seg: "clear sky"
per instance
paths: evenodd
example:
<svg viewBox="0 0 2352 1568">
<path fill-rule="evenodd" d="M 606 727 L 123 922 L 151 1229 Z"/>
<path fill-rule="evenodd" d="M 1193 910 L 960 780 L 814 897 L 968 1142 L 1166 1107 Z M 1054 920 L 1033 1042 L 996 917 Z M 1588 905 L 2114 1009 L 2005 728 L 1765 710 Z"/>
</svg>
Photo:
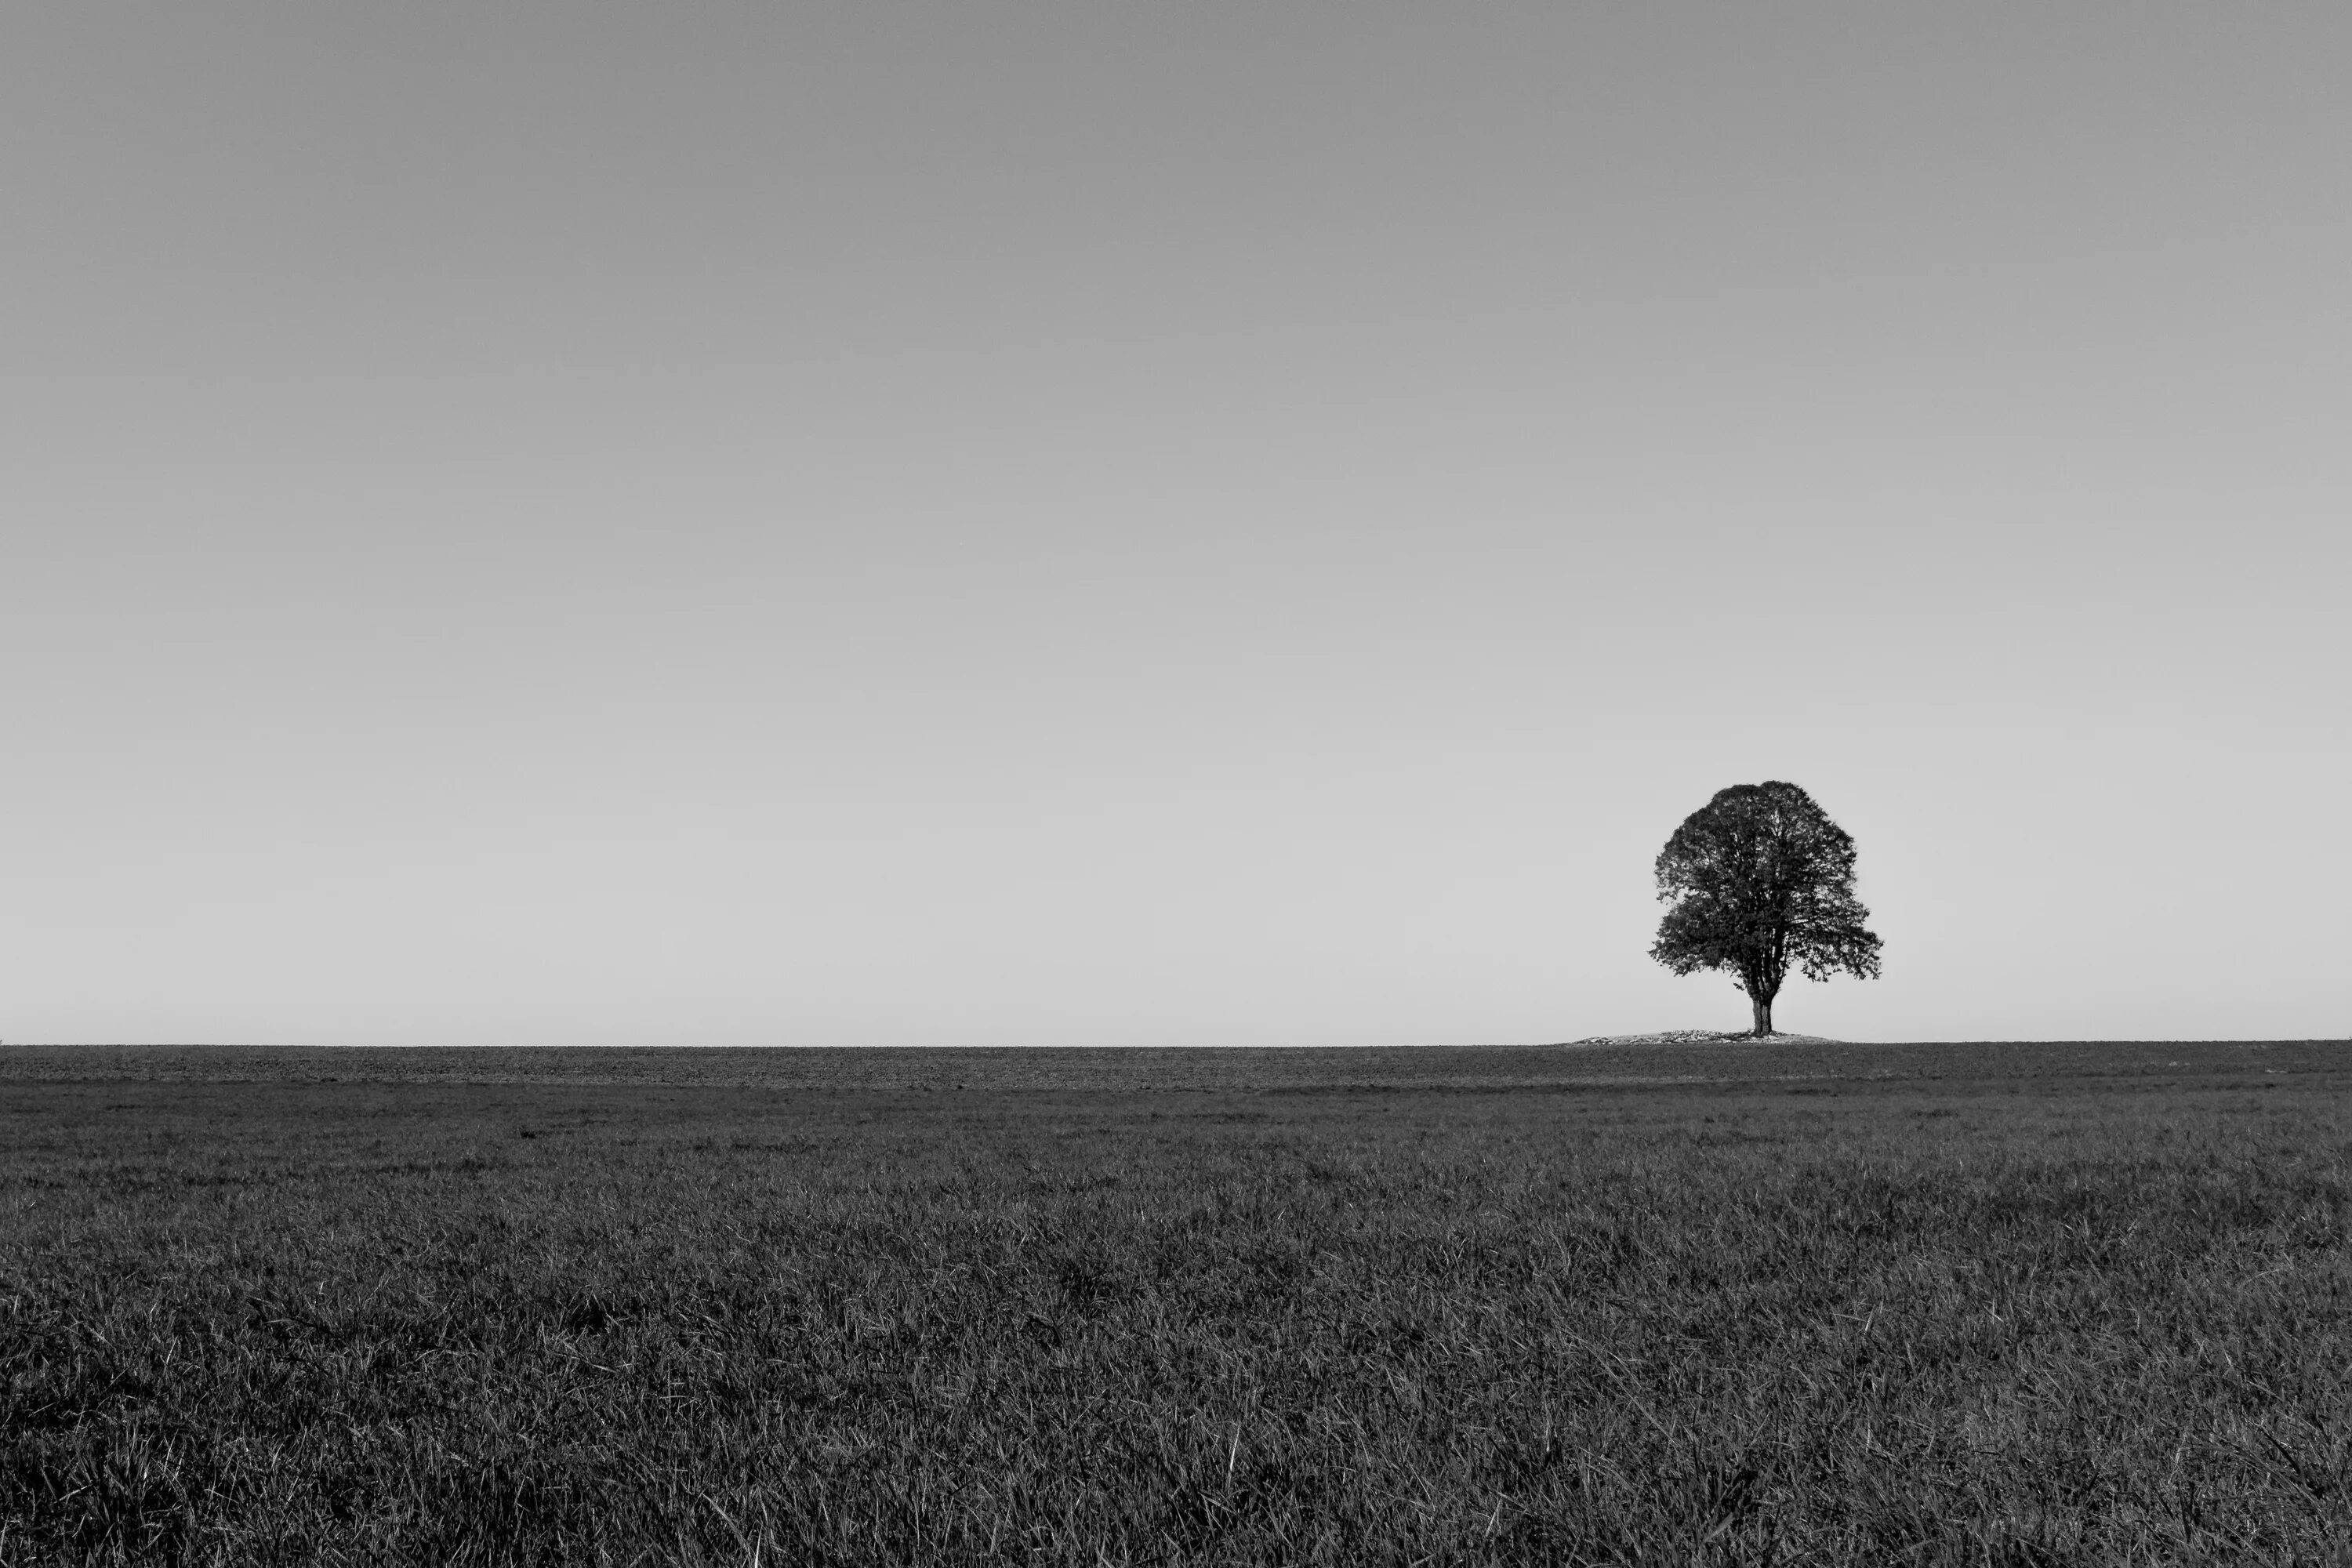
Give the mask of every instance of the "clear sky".
<svg viewBox="0 0 2352 1568">
<path fill-rule="evenodd" d="M 1786 991 L 1780 1026 L 1852 1038 L 2344 1036 L 2352 1026 L 2352 6 L 2111 5 L 680 4 L 29 3 L 0 21 L 0 1036 L 8 1039 L 632 1044 L 1313 1044 L 1521 1041 L 1747 1022 L 1731 984 L 1654 966 L 1651 859 L 1680 819 L 1730 783 L 1794 780 L 1855 836 L 1885 976 Z"/>
</svg>

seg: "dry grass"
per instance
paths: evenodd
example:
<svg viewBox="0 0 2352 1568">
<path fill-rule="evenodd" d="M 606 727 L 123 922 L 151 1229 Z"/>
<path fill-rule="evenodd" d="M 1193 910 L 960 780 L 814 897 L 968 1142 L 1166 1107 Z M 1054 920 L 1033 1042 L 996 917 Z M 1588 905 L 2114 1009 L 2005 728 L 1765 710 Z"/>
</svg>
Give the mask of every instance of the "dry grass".
<svg viewBox="0 0 2352 1568">
<path fill-rule="evenodd" d="M 1397 1562 L 2352 1562 L 2352 1134 L 2343 1046 L 1671 1047 L 1589 1052 L 614 1055 L 0 1052 L 0 1561 L 254 1563 Z"/>
</svg>

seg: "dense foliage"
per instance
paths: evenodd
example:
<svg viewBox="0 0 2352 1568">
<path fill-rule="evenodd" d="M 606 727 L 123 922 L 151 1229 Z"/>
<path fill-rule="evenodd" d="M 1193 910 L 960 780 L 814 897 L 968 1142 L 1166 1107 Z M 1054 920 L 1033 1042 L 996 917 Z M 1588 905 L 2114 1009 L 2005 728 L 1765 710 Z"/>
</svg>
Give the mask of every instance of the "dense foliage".
<svg viewBox="0 0 2352 1568">
<path fill-rule="evenodd" d="M 1174 1056 L 778 1053 L 746 1069 L 680 1054 L 674 1083 L 631 1059 L 564 1052 L 538 1083 L 512 1053 L 387 1053 L 387 1076 L 492 1073 L 521 1081 L 226 1082 L 159 1052 L 184 1082 L 137 1081 L 137 1054 L 105 1058 L 120 1079 L 0 1076 L 0 1562 L 74 1563 L 1822 1563 L 2324 1562 L 2351 1552 L 2352 1134 L 2342 1047 L 1722 1047 Z M 369 1058 L 319 1054 L 288 1069 L 365 1079 Z"/>
<path fill-rule="evenodd" d="M 1750 1000 L 1755 1035 L 1772 1034 L 1771 1006 L 1788 975 L 1796 969 L 1819 981 L 1840 970 L 1868 978 L 1878 974 L 1881 941 L 1865 927 L 1869 913 L 1854 894 L 1855 848 L 1852 839 L 1797 784 L 1770 781 L 1726 788 L 1680 826 L 1655 861 L 1658 898 L 1669 904 L 1650 954 L 1679 975 L 1714 969 L 1728 972 Z"/>
</svg>

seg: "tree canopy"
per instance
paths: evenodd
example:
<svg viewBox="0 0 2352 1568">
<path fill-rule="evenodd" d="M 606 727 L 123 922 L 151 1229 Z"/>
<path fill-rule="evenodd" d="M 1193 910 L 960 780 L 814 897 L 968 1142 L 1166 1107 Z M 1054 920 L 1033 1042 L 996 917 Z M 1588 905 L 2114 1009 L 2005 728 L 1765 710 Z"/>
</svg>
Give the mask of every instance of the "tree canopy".
<svg viewBox="0 0 2352 1568">
<path fill-rule="evenodd" d="M 1719 969 L 1729 973 L 1751 1004 L 1754 1034 L 1772 1033 L 1771 1004 L 1792 968 L 1819 982 L 1843 971 L 1865 979 L 1878 975 L 1881 940 L 1867 929 L 1868 911 L 1854 894 L 1855 843 L 1801 787 L 1786 782 L 1726 787 L 1679 826 L 1655 861 L 1657 897 L 1671 905 L 1662 919 L 1650 955 L 1678 975 Z"/>
</svg>

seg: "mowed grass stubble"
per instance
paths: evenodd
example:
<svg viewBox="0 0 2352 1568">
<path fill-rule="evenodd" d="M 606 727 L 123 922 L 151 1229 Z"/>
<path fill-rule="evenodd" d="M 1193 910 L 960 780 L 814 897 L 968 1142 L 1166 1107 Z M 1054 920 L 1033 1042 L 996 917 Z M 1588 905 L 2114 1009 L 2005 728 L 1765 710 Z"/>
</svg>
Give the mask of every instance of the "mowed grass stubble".
<svg viewBox="0 0 2352 1568">
<path fill-rule="evenodd" d="M 1703 1082 L 1559 1081 L 1513 1088 L 1131 1089 L 817 1089 L 784 1084 L 137 1081 L 0 1080 L 0 1561 L 252 1563 L 1622 1562 L 2316 1562 L 2352 1552 L 2352 1150 L 2339 1047 L 2173 1061 L 2183 1069 L 2017 1081 L 1950 1047 L 1934 1073 L 1858 1068 L 1750 1079 L 1731 1046 Z"/>
</svg>

